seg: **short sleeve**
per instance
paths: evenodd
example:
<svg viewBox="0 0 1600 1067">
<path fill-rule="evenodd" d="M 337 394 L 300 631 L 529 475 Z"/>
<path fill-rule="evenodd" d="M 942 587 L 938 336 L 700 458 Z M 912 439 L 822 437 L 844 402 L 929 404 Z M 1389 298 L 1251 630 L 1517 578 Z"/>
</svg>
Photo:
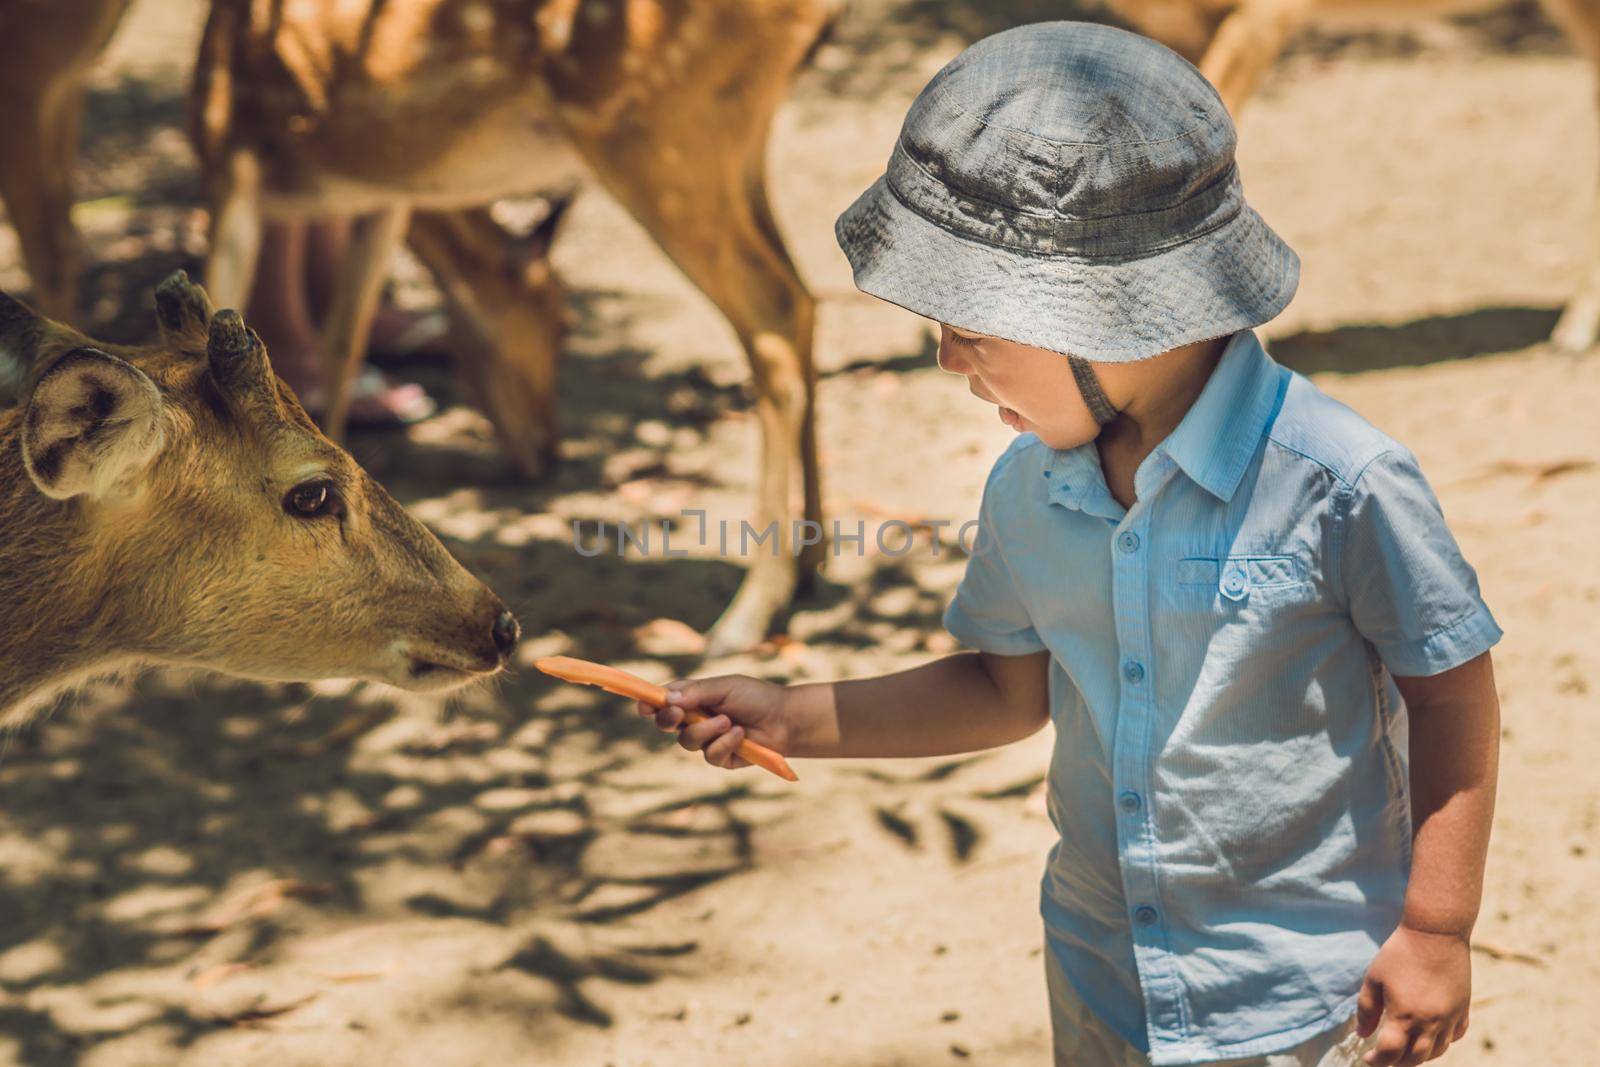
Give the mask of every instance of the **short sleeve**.
<svg viewBox="0 0 1600 1067">
<path fill-rule="evenodd" d="M 1388 450 L 1368 463 L 1347 492 L 1341 530 L 1340 577 L 1355 627 L 1371 642 L 1392 674 L 1399 676 L 1435 675 L 1474 659 L 1497 643 L 1503 633 L 1480 595 L 1476 572 L 1463 558 L 1433 492 L 1410 451 L 1401 447 Z"/>
<path fill-rule="evenodd" d="M 995 495 L 1005 460 L 1004 456 L 991 473 L 985 488 L 976 529 L 962 541 L 971 548 L 965 573 L 943 617 L 943 623 L 948 632 L 967 647 L 999 655 L 1025 655 L 1047 649 L 1034 628 L 1018 591 L 1018 586 L 1001 547 L 1000 529 L 995 520 Z"/>
</svg>

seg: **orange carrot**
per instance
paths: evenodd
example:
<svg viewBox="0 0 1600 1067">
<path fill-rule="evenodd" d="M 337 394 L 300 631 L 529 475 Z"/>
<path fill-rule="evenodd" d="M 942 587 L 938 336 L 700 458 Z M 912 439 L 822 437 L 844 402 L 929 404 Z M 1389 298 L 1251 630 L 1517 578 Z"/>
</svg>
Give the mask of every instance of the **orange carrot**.
<svg viewBox="0 0 1600 1067">
<path fill-rule="evenodd" d="M 536 659 L 533 665 L 542 672 L 573 683 L 596 686 L 608 692 L 658 707 L 669 705 L 666 689 L 630 673 L 610 666 L 567 656 L 552 656 Z M 737 747 L 738 754 L 750 763 L 760 766 L 789 781 L 797 781 L 798 777 L 781 754 L 748 738 Z M 711 717 L 697 710 L 684 709 L 686 723 L 699 723 Z"/>
</svg>

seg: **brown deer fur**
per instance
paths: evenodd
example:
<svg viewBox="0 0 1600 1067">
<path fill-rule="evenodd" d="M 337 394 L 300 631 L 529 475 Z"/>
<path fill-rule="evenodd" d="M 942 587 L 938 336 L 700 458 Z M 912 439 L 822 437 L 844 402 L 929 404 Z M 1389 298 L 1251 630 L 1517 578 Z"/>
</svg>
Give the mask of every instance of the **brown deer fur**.
<svg viewBox="0 0 1600 1067">
<path fill-rule="evenodd" d="M 500 600 L 452 559 L 440 542 L 314 426 L 286 385 L 274 375 L 259 340 L 231 310 L 212 314 L 206 295 L 179 273 L 158 289 L 159 342 L 142 348 L 99 344 L 0 293 L 0 643 L 0 725 L 11 725 L 86 676 L 140 662 L 194 666 L 260 679 L 366 678 L 414 689 L 444 689 L 500 671 L 515 630 Z M 339 505 L 311 518 L 292 510 L 288 500 L 297 486 L 329 485 Z"/>
</svg>

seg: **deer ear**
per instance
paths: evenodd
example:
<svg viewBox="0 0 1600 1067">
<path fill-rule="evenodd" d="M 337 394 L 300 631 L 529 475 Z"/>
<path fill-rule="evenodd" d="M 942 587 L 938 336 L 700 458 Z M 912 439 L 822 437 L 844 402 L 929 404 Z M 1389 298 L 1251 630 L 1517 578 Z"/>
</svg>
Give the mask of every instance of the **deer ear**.
<svg viewBox="0 0 1600 1067">
<path fill-rule="evenodd" d="M 213 310 L 205 291 L 190 280 L 184 271 L 179 270 L 166 278 L 156 289 L 155 296 L 158 324 L 163 338 L 170 343 L 182 338 L 205 341 Z"/>
<path fill-rule="evenodd" d="M 160 450 L 163 442 L 162 397 L 151 378 L 128 362 L 92 348 L 79 348 L 65 355 L 42 375 L 33 390 L 22 420 L 22 455 L 27 472 L 40 491 L 57 500 L 83 495 L 98 499 L 121 492 Z"/>
</svg>

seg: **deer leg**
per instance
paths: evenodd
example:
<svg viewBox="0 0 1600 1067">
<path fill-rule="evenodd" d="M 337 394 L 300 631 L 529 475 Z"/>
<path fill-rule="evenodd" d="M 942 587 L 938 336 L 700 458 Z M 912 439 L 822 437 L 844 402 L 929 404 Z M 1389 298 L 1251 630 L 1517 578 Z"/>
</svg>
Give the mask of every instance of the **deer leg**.
<svg viewBox="0 0 1600 1067">
<path fill-rule="evenodd" d="M 53 299 L 64 317 L 70 318 L 74 313 L 81 267 L 81 240 L 70 216 L 75 199 L 76 176 L 87 87 L 83 79 L 75 78 L 62 88 L 55 103 L 53 121 L 49 122 L 51 156 L 48 165 L 58 239 L 62 252 L 56 277 L 50 283 L 56 294 Z"/>
<path fill-rule="evenodd" d="M 1237 8 L 1222 20 L 1213 39 L 1199 63 L 1199 68 L 1217 89 L 1229 111 L 1235 117 L 1280 54 L 1289 37 L 1307 19 L 1307 0 L 1253 0 Z"/>
<path fill-rule="evenodd" d="M 209 252 L 205 270 L 206 288 L 215 307 L 245 310 L 259 260 L 263 226 L 260 202 L 260 169 L 255 156 L 247 152 L 237 152 L 230 155 L 211 177 L 211 210 Z"/>
<path fill-rule="evenodd" d="M 820 531 L 824 522 L 816 424 L 817 375 L 812 339 L 814 327 L 814 303 L 787 251 L 768 198 L 763 154 L 758 154 L 746 184 L 747 192 L 760 230 L 781 261 L 791 291 L 806 308 L 796 323 L 801 341 L 796 347 L 802 376 L 804 397 L 801 415 L 799 448 L 803 496 L 803 517 Z M 805 545 L 799 554 L 798 592 L 807 593 L 814 589 L 816 575 L 825 561 L 829 543 L 820 536 L 815 542 Z"/>
<path fill-rule="evenodd" d="M 525 478 L 541 478 L 555 462 L 558 444 L 556 375 L 566 310 L 565 294 L 549 265 L 547 240 L 515 238 L 494 221 L 487 209 L 452 212 L 417 212 L 406 237 L 411 248 L 432 274 L 451 307 L 452 346 L 464 381 L 476 405 L 489 417 L 510 459 Z"/>
<path fill-rule="evenodd" d="M 1600 190 L 1597 190 L 1586 271 L 1575 292 L 1569 300 L 1551 335 L 1551 342 L 1558 349 L 1573 353 L 1583 352 L 1593 347 L 1600 338 Z M 1593 0 L 1544 0 L 1543 6 L 1555 21 L 1562 26 L 1577 47 L 1600 67 L 1600 4 Z"/>
<path fill-rule="evenodd" d="M 80 83 L 39 87 L 41 91 L 11 96 L 0 111 L 0 182 L 0 194 L 8 208 L 32 281 L 34 299 L 40 311 L 52 318 L 68 320 L 74 311 L 78 265 L 78 239 L 71 220 L 73 171 L 84 91 Z"/>
<path fill-rule="evenodd" d="M 1550 342 L 1555 348 L 1568 353 L 1581 353 L 1593 348 L 1600 335 L 1600 241 L 1591 236 L 1588 256 L 1589 262 L 1577 288 L 1566 304 L 1550 336 Z M 1598 220 L 1590 226 L 1600 225 L 1600 195 L 1596 196 L 1594 210 Z"/>
<path fill-rule="evenodd" d="M 334 441 L 344 439 L 354 379 L 364 359 L 368 335 L 392 258 L 404 239 L 411 211 L 407 205 L 385 209 L 363 220 L 354 235 L 324 333 L 328 362 L 325 378 L 327 401 L 323 430 Z"/>
<path fill-rule="evenodd" d="M 807 378 L 810 373 L 814 301 L 794 268 L 755 189 L 761 185 L 760 167 L 751 163 L 765 148 L 765 122 L 741 131 L 740 151 L 718 151 L 710 146 L 678 154 L 692 163 L 662 167 L 663 145 L 637 137 L 584 148 L 598 176 L 644 225 L 666 253 L 727 317 L 746 353 L 752 373 L 761 444 L 756 536 L 772 531 L 776 537 L 757 544 L 751 565 L 737 593 L 708 634 L 708 654 L 717 655 L 752 646 L 764 638 L 773 618 L 788 607 L 796 590 L 798 562 L 793 550 L 797 511 L 790 499 L 792 470 L 802 454 L 809 409 Z"/>
</svg>

